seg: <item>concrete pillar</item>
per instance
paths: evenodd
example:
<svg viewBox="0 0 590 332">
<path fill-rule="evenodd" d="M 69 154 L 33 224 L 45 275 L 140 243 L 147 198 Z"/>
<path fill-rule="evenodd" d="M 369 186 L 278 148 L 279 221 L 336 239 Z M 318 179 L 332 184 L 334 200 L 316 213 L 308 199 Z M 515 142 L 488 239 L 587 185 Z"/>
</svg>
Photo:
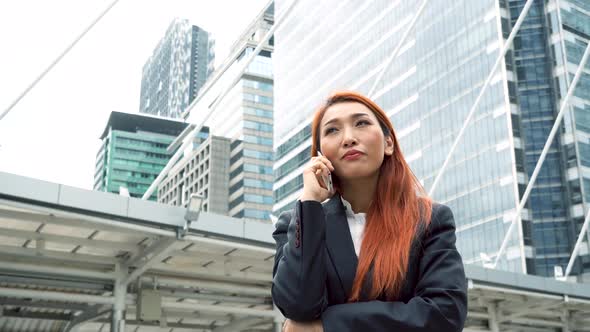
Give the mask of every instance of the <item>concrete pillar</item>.
<svg viewBox="0 0 590 332">
<path fill-rule="evenodd" d="M 111 327 L 111 332 L 125 332 L 125 319 L 126 303 L 125 301 L 127 293 L 127 285 L 123 281 L 127 274 L 127 269 L 122 268 L 121 264 L 116 264 L 116 272 L 118 276 L 117 280 L 115 281 L 114 290 L 115 303 L 113 307 L 111 318 L 112 318 Z"/>
<path fill-rule="evenodd" d="M 567 309 L 564 309 L 562 313 L 561 320 L 563 325 L 562 330 L 562 332 L 569 332 L 571 331 L 569 327 L 569 321 L 570 317 L 569 312 Z"/>
<path fill-rule="evenodd" d="M 497 304 L 495 303 L 490 303 L 492 304 L 488 304 L 489 325 L 489 327 L 490 331 L 494 332 L 498 332 L 500 331 L 499 327 L 498 314 Z"/>
</svg>

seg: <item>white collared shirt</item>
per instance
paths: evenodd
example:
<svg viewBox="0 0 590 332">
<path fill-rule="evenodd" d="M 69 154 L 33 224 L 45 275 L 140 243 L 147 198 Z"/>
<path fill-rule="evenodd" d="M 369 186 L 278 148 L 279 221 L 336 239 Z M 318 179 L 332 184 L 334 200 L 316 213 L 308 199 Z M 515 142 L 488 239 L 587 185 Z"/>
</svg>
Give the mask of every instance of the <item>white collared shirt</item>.
<svg viewBox="0 0 590 332">
<path fill-rule="evenodd" d="M 362 240 L 366 219 L 366 213 L 354 213 L 352 209 L 351 204 L 342 197 L 341 198 L 342 202 L 345 208 L 348 224 L 354 246 L 355 252 L 358 258 L 360 252 Z"/>
</svg>

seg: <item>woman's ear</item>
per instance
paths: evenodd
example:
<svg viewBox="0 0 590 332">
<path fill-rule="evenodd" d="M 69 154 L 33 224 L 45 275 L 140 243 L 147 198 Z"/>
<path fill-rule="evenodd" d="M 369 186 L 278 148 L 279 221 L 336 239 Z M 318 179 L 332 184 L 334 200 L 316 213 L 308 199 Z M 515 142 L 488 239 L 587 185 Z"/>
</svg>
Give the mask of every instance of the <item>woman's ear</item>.
<svg viewBox="0 0 590 332">
<path fill-rule="evenodd" d="M 390 156 L 392 155 L 394 151 L 394 147 L 393 140 L 391 136 L 386 136 L 385 139 L 385 147 L 384 151 L 385 155 Z"/>
</svg>

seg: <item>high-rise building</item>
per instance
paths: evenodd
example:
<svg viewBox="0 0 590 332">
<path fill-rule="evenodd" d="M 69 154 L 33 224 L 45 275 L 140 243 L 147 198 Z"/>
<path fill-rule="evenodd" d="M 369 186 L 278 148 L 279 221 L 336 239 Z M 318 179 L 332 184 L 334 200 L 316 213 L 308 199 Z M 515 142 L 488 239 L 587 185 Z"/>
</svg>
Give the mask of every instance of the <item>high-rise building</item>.
<svg viewBox="0 0 590 332">
<path fill-rule="evenodd" d="M 528 16 L 526 29 L 522 29 L 514 45 L 513 69 L 516 73 L 516 95 L 520 113 L 520 128 L 524 146 L 521 154 L 527 176 L 532 174 L 534 164 L 540 155 L 544 141 L 548 135 L 582 57 L 584 50 L 590 39 L 590 0 L 558 0 L 547 2 L 535 2 Z M 524 240 L 534 247 L 534 254 L 528 263 L 529 272 L 547 276 L 553 275 L 554 266 L 566 266 L 572 252 L 573 246 L 580 231 L 590 203 L 590 105 L 590 63 L 587 63 L 569 104 L 559 136 L 550 149 L 536 185 L 531 194 L 529 207 L 532 212 L 532 219 L 523 222 Z M 580 275 L 582 280 L 590 282 L 590 257 L 588 239 L 582 245 L 573 273 Z M 505 1 L 510 13 L 510 20 L 513 25 L 516 20 L 515 12 L 521 10 L 526 1 Z"/>
<path fill-rule="evenodd" d="M 179 121 L 145 115 L 116 112 L 112 112 L 101 136 L 102 143 L 96 158 L 94 190 L 118 193 L 122 190 L 127 190 L 131 197 L 142 197 L 151 184 L 170 159 L 171 154 L 167 152 L 167 148 L 174 139 L 183 131 L 187 124 Z M 156 193 L 150 196 L 150 200 L 156 201 Z"/>
<path fill-rule="evenodd" d="M 272 63 L 273 41 L 272 38 L 262 49 L 229 92 L 223 95 L 216 95 L 213 101 L 219 103 L 214 113 L 207 122 L 212 135 L 230 138 L 230 142 L 228 216 L 269 222 L 273 204 L 272 194 L 273 170 L 273 85 Z M 226 61 L 230 66 L 216 84 L 218 89 L 222 91 L 228 87 L 237 76 L 246 59 L 250 56 L 260 40 L 270 29 L 274 21 L 274 4 L 269 4 L 251 24 L 234 44 Z M 190 114 L 189 122 L 199 123 Z M 196 119 L 203 114 L 195 114 Z"/>
<path fill-rule="evenodd" d="M 310 157 L 310 125 L 313 112 L 333 90 L 348 89 L 368 94 L 381 70 L 386 71 L 371 97 L 387 112 L 395 128 L 406 158 L 426 189 L 430 189 L 466 117 L 526 1 L 487 0 L 475 1 L 429 2 L 393 63 L 386 69 L 386 63 L 422 2 L 375 0 L 358 3 L 354 1 L 321 1 L 301 0 L 275 34 L 275 144 L 276 154 L 273 214 L 292 208 L 302 189 L 302 170 Z M 510 51 L 495 74 L 446 171 L 433 195 L 434 199 L 452 207 L 457 225 L 458 247 L 467 263 L 483 264 L 488 258 L 495 259 L 559 108 L 560 104 L 590 36 L 590 2 L 577 0 L 535 1 Z M 553 275 L 555 265 L 565 268 L 583 219 L 588 210 L 590 182 L 588 138 L 590 119 L 586 114 L 590 106 L 590 76 L 586 70 L 578 87 L 562 129 L 543 167 L 532 195 L 498 265 L 500 269 L 543 275 Z M 589 247 L 585 241 L 573 273 L 590 270 Z M 276 0 L 276 7 L 279 17 L 290 1 Z"/>
<path fill-rule="evenodd" d="M 155 115 L 174 118 L 178 118 L 187 107 L 196 97 L 201 87 L 213 70 L 214 60 L 214 40 L 208 32 L 196 26 L 190 24 L 187 20 L 175 19 L 169 27 L 164 37 L 159 43 L 152 54 L 143 67 L 140 100 L 140 112 Z"/>
<path fill-rule="evenodd" d="M 196 193 L 202 195 L 205 199 L 202 206 L 203 211 L 226 215 L 228 214 L 229 167 L 230 145 L 230 140 L 224 137 L 212 136 L 200 136 L 203 137 L 194 142 L 193 147 L 186 150 L 183 158 L 177 162 L 169 172 L 167 177 L 161 182 L 158 188 L 158 202 L 178 206 L 187 206 L 191 194 Z"/>
</svg>

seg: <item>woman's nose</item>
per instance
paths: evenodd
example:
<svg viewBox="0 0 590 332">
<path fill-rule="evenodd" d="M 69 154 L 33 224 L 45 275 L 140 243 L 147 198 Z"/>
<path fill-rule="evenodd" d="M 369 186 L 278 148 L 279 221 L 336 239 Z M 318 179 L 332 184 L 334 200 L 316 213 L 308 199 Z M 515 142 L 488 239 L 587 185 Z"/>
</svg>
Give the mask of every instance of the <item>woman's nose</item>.
<svg viewBox="0 0 590 332">
<path fill-rule="evenodd" d="M 350 147 L 356 145 L 357 145 L 357 140 L 352 134 L 350 131 L 346 131 L 345 134 L 343 142 L 345 148 L 346 147 Z"/>
</svg>

